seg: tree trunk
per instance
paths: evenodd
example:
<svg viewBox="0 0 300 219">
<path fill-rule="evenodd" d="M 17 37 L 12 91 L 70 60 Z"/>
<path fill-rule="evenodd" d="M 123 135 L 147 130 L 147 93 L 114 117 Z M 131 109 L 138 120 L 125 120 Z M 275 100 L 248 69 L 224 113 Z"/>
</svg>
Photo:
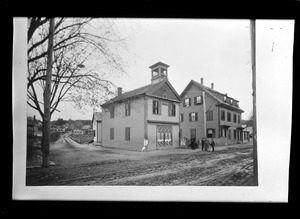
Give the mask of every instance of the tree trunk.
<svg viewBox="0 0 300 219">
<path fill-rule="evenodd" d="M 42 155 L 42 166 L 45 167 L 49 167 L 49 159 L 50 139 L 50 121 L 51 117 L 50 112 L 50 107 L 51 87 L 52 67 L 53 46 L 54 23 L 54 18 L 50 18 L 49 34 L 48 49 L 47 54 L 47 65 L 46 82 L 46 86 L 44 92 L 44 115 L 43 134 Z"/>
<path fill-rule="evenodd" d="M 252 76 L 253 102 L 253 163 L 254 181 L 254 185 L 257 186 L 258 186 L 258 169 L 257 150 L 257 136 L 256 117 L 256 46 L 255 48 L 256 41 L 255 24 L 255 20 L 250 20 L 250 24 L 251 42 L 251 51 L 252 71 Z"/>
</svg>

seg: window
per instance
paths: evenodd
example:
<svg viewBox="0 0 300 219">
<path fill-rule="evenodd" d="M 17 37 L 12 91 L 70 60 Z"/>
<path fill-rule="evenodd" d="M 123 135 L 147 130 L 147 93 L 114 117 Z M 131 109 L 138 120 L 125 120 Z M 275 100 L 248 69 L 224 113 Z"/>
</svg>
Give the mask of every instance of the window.
<svg viewBox="0 0 300 219">
<path fill-rule="evenodd" d="M 114 128 L 110 128 L 110 140 L 114 140 Z"/>
<path fill-rule="evenodd" d="M 233 103 L 233 99 L 230 99 L 230 103 L 232 106 Z"/>
<path fill-rule="evenodd" d="M 153 100 L 153 114 L 160 114 L 160 102 L 155 100 Z"/>
<path fill-rule="evenodd" d="M 221 110 L 221 120 L 224 121 L 225 121 L 225 111 Z"/>
<path fill-rule="evenodd" d="M 231 129 L 228 129 L 228 139 L 231 140 Z"/>
<path fill-rule="evenodd" d="M 114 110 L 115 112 L 115 107 L 114 106 L 110 108 L 110 118 L 114 118 L 114 113 L 115 115 Z"/>
<path fill-rule="evenodd" d="M 194 105 L 199 105 L 203 103 L 203 97 L 201 96 L 197 96 L 195 97 L 194 98 Z"/>
<path fill-rule="evenodd" d="M 166 125 L 158 125 L 157 128 L 157 144 L 158 146 L 162 146 L 173 145 L 172 134 L 172 126 Z"/>
<path fill-rule="evenodd" d="M 237 115 L 235 114 L 233 114 L 233 122 L 236 123 L 237 121 Z"/>
<path fill-rule="evenodd" d="M 125 116 L 130 116 L 131 110 L 131 103 L 125 103 Z"/>
<path fill-rule="evenodd" d="M 215 138 L 215 129 L 210 129 L 212 128 L 208 129 L 207 130 L 207 138 Z"/>
<path fill-rule="evenodd" d="M 169 116 L 176 116 L 176 107 L 175 103 L 169 103 Z"/>
<path fill-rule="evenodd" d="M 227 131 L 225 127 L 222 127 L 220 130 L 220 137 L 226 137 L 226 133 Z"/>
<path fill-rule="evenodd" d="M 192 112 L 194 113 L 190 113 L 189 116 L 189 121 L 192 122 L 198 121 L 198 113 L 196 112 Z"/>
<path fill-rule="evenodd" d="M 223 96 L 223 101 L 226 102 L 227 100 L 227 96 Z"/>
<path fill-rule="evenodd" d="M 185 98 L 184 101 L 184 107 L 188 107 L 191 106 L 191 98 Z"/>
<path fill-rule="evenodd" d="M 130 127 L 125 127 L 125 141 L 130 141 Z"/>
<path fill-rule="evenodd" d="M 238 138 L 237 137 L 237 133 L 235 128 L 234 133 L 234 139 Z"/>
<path fill-rule="evenodd" d="M 242 116 L 238 115 L 238 124 L 240 124 L 241 117 Z"/>
<path fill-rule="evenodd" d="M 210 110 L 208 112 L 207 110 L 206 117 L 207 121 L 213 121 L 213 112 L 214 111 Z"/>
<path fill-rule="evenodd" d="M 180 122 L 183 122 L 184 120 L 184 114 L 180 114 Z"/>
<path fill-rule="evenodd" d="M 152 73 L 152 77 L 154 77 L 158 75 L 158 70 L 159 72 L 158 68 L 157 68 L 153 70 Z"/>
<path fill-rule="evenodd" d="M 227 121 L 230 122 L 231 122 L 231 113 L 229 112 L 227 112 Z"/>
<path fill-rule="evenodd" d="M 165 94 L 163 94 L 163 98 L 167 98 L 167 95 Z"/>
</svg>

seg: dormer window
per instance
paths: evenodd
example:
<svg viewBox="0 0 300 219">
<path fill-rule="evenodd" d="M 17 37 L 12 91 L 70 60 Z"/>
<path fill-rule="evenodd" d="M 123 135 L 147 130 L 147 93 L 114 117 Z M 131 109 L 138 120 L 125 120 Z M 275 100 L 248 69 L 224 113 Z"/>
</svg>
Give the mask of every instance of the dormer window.
<svg viewBox="0 0 300 219">
<path fill-rule="evenodd" d="M 227 100 L 227 96 L 223 96 L 223 101 L 226 102 Z"/>
<path fill-rule="evenodd" d="M 230 99 L 230 103 L 232 106 L 233 103 L 233 99 Z"/>
</svg>

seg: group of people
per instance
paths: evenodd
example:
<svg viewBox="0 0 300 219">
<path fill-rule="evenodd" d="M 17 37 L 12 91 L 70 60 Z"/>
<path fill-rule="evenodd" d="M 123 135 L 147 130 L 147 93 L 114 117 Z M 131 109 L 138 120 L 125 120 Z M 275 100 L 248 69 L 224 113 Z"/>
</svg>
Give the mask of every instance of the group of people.
<svg viewBox="0 0 300 219">
<path fill-rule="evenodd" d="M 210 143 L 209 140 L 204 138 L 202 138 L 201 140 L 202 152 L 204 148 L 205 151 L 207 151 L 209 144 L 212 148 L 212 151 L 214 151 L 215 143 L 213 138 L 212 137 Z"/>
<path fill-rule="evenodd" d="M 207 151 L 210 144 L 211 148 L 212 146 L 212 151 L 214 151 L 215 143 L 213 138 L 211 138 L 210 142 L 209 139 L 205 138 L 202 138 L 201 140 L 202 152 L 203 150 Z M 192 138 L 190 144 L 192 150 L 194 150 L 195 149 L 197 145 L 196 143 L 196 139 L 194 138 Z"/>
</svg>

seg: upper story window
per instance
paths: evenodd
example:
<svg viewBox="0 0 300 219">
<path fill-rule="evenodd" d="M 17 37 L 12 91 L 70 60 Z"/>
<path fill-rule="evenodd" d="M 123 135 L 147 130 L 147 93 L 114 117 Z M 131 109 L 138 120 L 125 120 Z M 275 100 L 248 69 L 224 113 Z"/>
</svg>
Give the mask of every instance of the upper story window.
<svg viewBox="0 0 300 219">
<path fill-rule="evenodd" d="M 189 121 L 192 122 L 198 121 L 198 113 L 196 112 L 192 112 L 194 113 L 189 113 Z"/>
<path fill-rule="evenodd" d="M 224 95 L 223 97 L 223 101 L 226 102 L 227 100 L 227 96 Z"/>
<path fill-rule="evenodd" d="M 233 99 L 230 99 L 230 103 L 232 106 L 233 103 Z"/>
<path fill-rule="evenodd" d="M 238 124 L 240 124 L 241 120 L 241 115 L 238 115 Z"/>
<path fill-rule="evenodd" d="M 125 116 L 130 116 L 131 112 L 131 103 L 125 103 Z"/>
<path fill-rule="evenodd" d="M 231 122 L 231 113 L 229 112 L 227 112 L 227 121 L 230 122 Z"/>
<path fill-rule="evenodd" d="M 156 115 L 160 114 L 160 102 L 156 100 L 153 100 L 153 114 L 157 114 Z"/>
<path fill-rule="evenodd" d="M 184 120 L 184 114 L 182 112 L 180 115 L 180 122 L 183 122 Z"/>
<path fill-rule="evenodd" d="M 110 118 L 114 118 L 115 114 L 115 108 L 113 105 L 110 109 Z"/>
<path fill-rule="evenodd" d="M 235 114 L 233 114 L 233 122 L 236 123 L 237 121 L 237 115 Z"/>
<path fill-rule="evenodd" d="M 176 107 L 175 103 L 170 103 L 169 106 L 169 116 L 176 116 Z"/>
<path fill-rule="evenodd" d="M 223 110 L 221 110 L 221 120 L 224 121 L 225 121 L 225 111 Z"/>
<path fill-rule="evenodd" d="M 188 107 L 191 106 L 191 98 L 185 98 L 184 101 L 184 107 Z"/>
<path fill-rule="evenodd" d="M 207 121 L 213 121 L 213 110 L 209 110 L 208 112 L 207 110 L 206 117 Z"/>
<path fill-rule="evenodd" d="M 203 97 L 201 96 L 197 96 L 195 97 L 194 98 L 194 105 L 199 105 L 203 103 Z"/>
</svg>

